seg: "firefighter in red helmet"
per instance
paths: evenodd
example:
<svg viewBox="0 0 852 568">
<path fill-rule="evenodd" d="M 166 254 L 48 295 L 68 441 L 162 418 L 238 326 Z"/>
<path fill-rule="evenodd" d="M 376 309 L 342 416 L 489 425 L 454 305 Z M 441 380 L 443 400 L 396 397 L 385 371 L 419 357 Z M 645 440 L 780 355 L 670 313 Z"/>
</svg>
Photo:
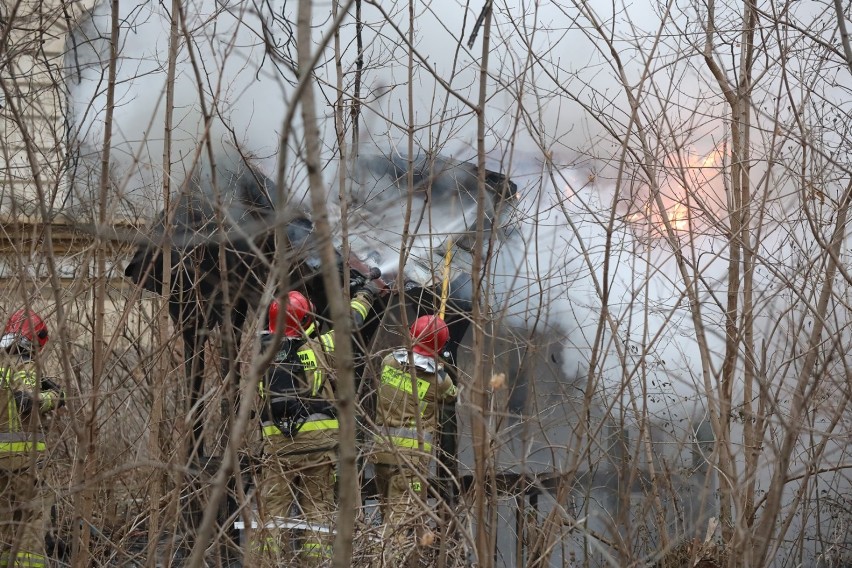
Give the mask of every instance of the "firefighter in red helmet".
<svg viewBox="0 0 852 568">
<path fill-rule="evenodd" d="M 272 340 L 278 327 L 283 325 L 283 339 L 260 386 L 262 399 L 261 416 L 265 458 L 258 489 L 260 517 L 266 524 L 291 517 L 291 510 L 296 504 L 308 528 L 297 552 L 302 566 L 326 565 L 331 556 L 333 537 L 331 528 L 335 514 L 335 494 L 338 421 L 336 417 L 334 364 L 335 332 L 319 333 L 314 304 L 299 291 L 290 291 L 284 302 L 277 299 L 270 304 L 268 332 L 262 334 L 262 343 Z M 263 566 L 279 566 L 287 562 L 287 542 L 282 531 L 267 526 L 253 542 L 260 559 L 257 564 Z M 374 302 L 383 290 L 376 282 L 369 281 L 353 294 L 350 305 L 354 331 L 363 327 Z"/>
<path fill-rule="evenodd" d="M 0 524 L 0 566 L 47 566 L 45 547 L 44 500 L 39 494 L 38 471 L 46 449 L 42 421 L 45 416 L 64 405 L 64 393 L 54 381 L 40 376 L 40 368 L 35 365 L 35 356 L 48 344 L 49 332 L 46 324 L 38 314 L 30 310 L 22 309 L 15 312 L 9 319 L 0 338 L 0 508 L 3 512 L 3 520 Z"/>
<path fill-rule="evenodd" d="M 451 402 L 456 398 L 457 390 L 442 361 L 441 354 L 449 339 L 449 330 L 444 320 L 435 315 L 424 315 L 415 320 L 409 330 L 411 351 L 404 347 L 395 350 L 383 358 L 376 411 L 374 445 L 369 460 L 374 464 L 375 475 L 384 527 L 386 557 L 390 554 L 390 563 L 394 565 L 405 552 L 405 543 L 426 512 L 418 503 L 427 499 L 426 480 L 432 467 L 434 437 L 437 431 L 437 409 L 440 402 Z"/>
</svg>

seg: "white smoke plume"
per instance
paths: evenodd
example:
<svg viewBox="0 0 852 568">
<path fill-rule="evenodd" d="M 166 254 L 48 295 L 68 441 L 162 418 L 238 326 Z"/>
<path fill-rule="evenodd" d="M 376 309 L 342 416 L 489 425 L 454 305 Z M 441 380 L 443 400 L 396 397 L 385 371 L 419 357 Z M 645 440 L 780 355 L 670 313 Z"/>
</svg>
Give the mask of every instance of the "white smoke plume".
<svg viewBox="0 0 852 568">
<path fill-rule="evenodd" d="M 692 334 L 681 280 L 663 239 L 638 239 L 627 215 L 641 209 L 635 202 L 617 214 L 610 249 L 605 238 L 614 191 L 625 191 L 605 179 L 612 154 L 592 146 L 608 140 L 589 118 L 585 94 L 612 93 L 597 110 L 619 121 L 623 100 L 606 57 L 594 38 L 570 23 L 577 15 L 553 3 L 532 4 L 495 4 L 490 98 L 486 107 L 488 166 L 505 172 L 520 185 L 518 206 L 494 264 L 494 301 L 514 325 L 529 327 L 538 319 L 566 334 L 566 373 L 582 374 L 598 316 L 603 286 L 611 290 L 608 305 L 614 315 L 606 333 L 629 354 L 638 347 L 644 365 L 654 362 L 679 378 L 666 382 L 692 391 L 696 378 L 694 351 L 675 338 Z M 289 167 L 282 180 L 295 202 L 304 202 L 305 182 L 299 167 L 299 123 L 287 150 L 278 147 L 294 81 L 293 4 L 225 4 L 199 0 L 186 6 L 192 45 L 183 42 L 178 59 L 175 95 L 174 188 L 195 158 L 203 128 L 201 99 L 213 117 L 209 139 L 224 151 L 246 154 L 271 177 L 284 159 Z M 408 84 L 408 12 L 365 6 L 362 147 L 384 153 L 405 153 L 410 111 L 416 152 L 439 152 L 462 161 L 474 158 L 476 122 L 470 105 L 477 100 L 481 34 L 470 49 L 467 44 L 478 10 L 447 0 L 416 8 L 414 41 L 414 83 Z M 148 219 L 161 207 L 163 136 L 169 19 L 163 4 L 121 4 L 121 34 L 112 154 L 118 208 Z M 102 146 L 109 7 L 102 2 L 73 35 L 69 72 L 76 135 L 83 161 L 94 158 Z M 416 197 L 414 215 L 430 212 L 415 246 L 425 252 L 407 268 L 422 283 L 433 276 L 447 236 L 470 224 L 470 206 L 458 203 L 426 203 Z M 397 253 L 403 195 L 384 195 L 380 206 L 354 212 L 352 230 L 355 250 L 379 253 L 382 263 L 391 267 Z M 704 277 L 705 316 L 717 348 L 720 340 L 721 281 L 726 268 L 724 243 L 712 235 L 702 239 L 695 261 L 708 265 L 695 270 Z M 328 47 L 318 74 L 325 82 L 317 92 L 326 103 L 320 121 L 329 166 L 325 175 L 330 185 L 335 179 L 332 109 L 335 79 L 332 52 Z M 342 28 L 344 89 L 351 88 L 355 66 L 353 23 L 346 19 Z M 677 204 L 680 184 L 719 186 L 702 168 L 687 168 L 702 178 L 661 183 L 667 202 Z M 573 166 L 559 166 L 556 185 L 536 165 L 553 161 L 575 161 Z M 329 31 L 328 6 L 317 6 L 316 41 Z M 705 207 L 718 214 L 723 210 L 723 189 L 708 192 Z M 635 29 L 654 30 L 654 13 L 639 11 Z M 657 57 L 664 60 L 677 52 L 678 45 L 661 47 Z M 648 189 L 640 182 L 632 200 L 647 200 Z M 608 284 L 601 280 L 607 254 L 611 265 Z M 626 57 L 630 70 L 638 70 L 640 61 Z M 646 343 L 661 334 L 652 350 Z M 77 193 L 83 204 L 93 197 Z M 712 132 L 712 121 L 699 128 Z M 702 148 L 705 156 L 719 149 Z M 614 15 L 598 14 L 605 22 Z"/>
</svg>

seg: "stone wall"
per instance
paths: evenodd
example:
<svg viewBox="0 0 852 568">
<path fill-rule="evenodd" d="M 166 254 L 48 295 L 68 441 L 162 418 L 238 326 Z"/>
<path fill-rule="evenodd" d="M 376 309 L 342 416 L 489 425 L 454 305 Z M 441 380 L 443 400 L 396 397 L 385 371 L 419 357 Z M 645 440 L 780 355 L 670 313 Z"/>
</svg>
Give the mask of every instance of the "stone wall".
<svg viewBox="0 0 852 568">
<path fill-rule="evenodd" d="M 68 26 L 91 1 L 70 3 L 54 0 L 1 0 L 0 5 L 0 120 L 0 214 L 4 218 L 41 218 L 59 211 L 68 189 L 64 174 L 67 163 L 67 116 L 62 71 Z"/>
</svg>

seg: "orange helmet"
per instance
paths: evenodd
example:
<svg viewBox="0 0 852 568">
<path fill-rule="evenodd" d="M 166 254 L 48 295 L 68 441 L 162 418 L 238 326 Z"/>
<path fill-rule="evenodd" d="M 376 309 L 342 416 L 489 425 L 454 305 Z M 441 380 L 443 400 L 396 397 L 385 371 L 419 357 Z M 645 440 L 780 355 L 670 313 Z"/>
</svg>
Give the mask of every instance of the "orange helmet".
<svg viewBox="0 0 852 568">
<path fill-rule="evenodd" d="M 313 304 L 308 298 L 298 291 L 289 291 L 286 306 L 287 311 L 284 326 L 284 336 L 292 338 L 299 337 L 304 332 L 309 330 L 313 323 L 315 308 Z M 276 324 L 280 308 L 280 302 L 276 297 L 270 305 L 268 314 L 269 324 L 269 331 L 273 333 L 276 331 Z"/>
<path fill-rule="evenodd" d="M 0 345 L 6 348 L 16 344 L 25 351 L 32 351 L 34 346 L 39 350 L 43 349 L 49 339 L 49 333 L 47 325 L 38 314 L 31 310 L 21 308 L 13 313 L 6 324 L 3 337 L 0 341 Z"/>
<path fill-rule="evenodd" d="M 410 328 L 410 334 L 413 344 L 412 348 L 414 352 L 425 356 L 435 356 L 446 344 L 449 339 L 449 331 L 447 325 L 442 319 L 435 315 L 426 315 L 416 319 Z"/>
</svg>

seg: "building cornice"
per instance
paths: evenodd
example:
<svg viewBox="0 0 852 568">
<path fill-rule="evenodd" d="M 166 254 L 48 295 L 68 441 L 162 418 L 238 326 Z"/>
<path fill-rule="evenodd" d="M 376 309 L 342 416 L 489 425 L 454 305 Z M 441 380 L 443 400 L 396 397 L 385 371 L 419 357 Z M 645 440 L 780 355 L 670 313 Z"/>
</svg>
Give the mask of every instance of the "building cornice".
<svg viewBox="0 0 852 568">
<path fill-rule="evenodd" d="M 134 235 L 145 229 L 128 222 L 114 223 L 99 231 L 96 226 L 88 223 L 82 223 L 66 218 L 56 218 L 48 224 L 38 219 L 18 217 L 14 219 L 4 218 L 0 221 L 2 228 L 0 235 L 0 254 L 23 253 L 36 250 L 43 251 L 46 239 L 50 238 L 51 248 L 55 254 L 61 255 L 89 249 L 98 243 L 115 254 L 125 255 L 133 245 Z"/>
</svg>

